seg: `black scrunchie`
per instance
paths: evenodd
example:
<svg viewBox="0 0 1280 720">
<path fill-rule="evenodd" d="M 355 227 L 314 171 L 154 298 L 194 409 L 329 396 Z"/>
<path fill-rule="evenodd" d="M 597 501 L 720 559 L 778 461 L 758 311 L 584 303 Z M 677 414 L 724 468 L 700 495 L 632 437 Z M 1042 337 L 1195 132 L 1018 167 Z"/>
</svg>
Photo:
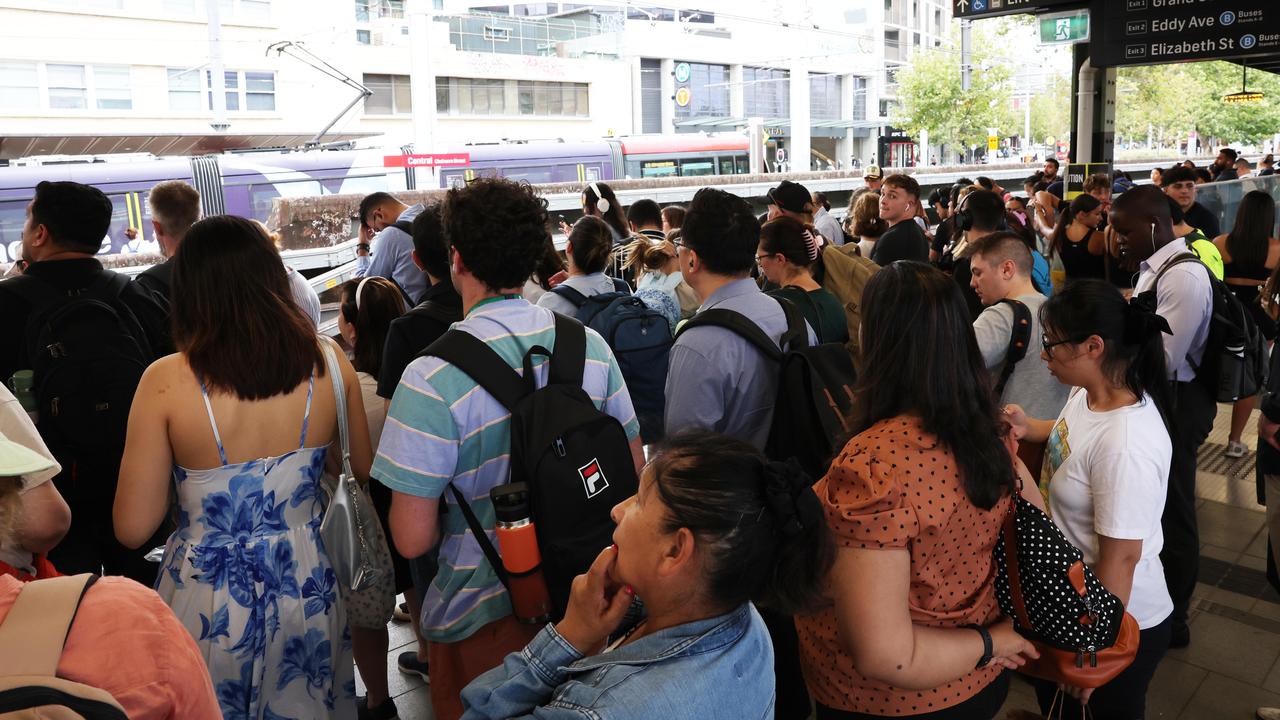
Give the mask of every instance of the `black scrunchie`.
<svg viewBox="0 0 1280 720">
<path fill-rule="evenodd" d="M 1166 319 L 1143 304 L 1131 302 L 1127 307 L 1124 320 L 1124 334 L 1123 341 L 1130 345 L 1141 345 L 1153 337 L 1161 333 L 1172 335 L 1172 331 Z"/>
<path fill-rule="evenodd" d="M 793 457 L 785 462 L 769 461 L 764 468 L 764 493 L 767 508 L 773 517 L 779 532 L 788 537 L 796 535 L 818 523 L 822 515 L 821 504 L 811 488 L 812 481 Z"/>
</svg>

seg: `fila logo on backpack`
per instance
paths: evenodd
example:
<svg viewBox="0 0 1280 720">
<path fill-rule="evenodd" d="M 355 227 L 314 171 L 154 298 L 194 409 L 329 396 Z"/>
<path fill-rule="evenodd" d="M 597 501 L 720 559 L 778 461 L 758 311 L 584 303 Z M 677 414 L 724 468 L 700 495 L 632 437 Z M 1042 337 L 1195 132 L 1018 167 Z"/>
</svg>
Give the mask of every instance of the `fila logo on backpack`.
<svg viewBox="0 0 1280 720">
<path fill-rule="evenodd" d="M 578 469 L 578 474 L 582 478 L 585 491 L 588 498 L 592 498 L 609 488 L 609 483 L 605 477 L 598 460 L 593 458 L 588 464 Z"/>
</svg>

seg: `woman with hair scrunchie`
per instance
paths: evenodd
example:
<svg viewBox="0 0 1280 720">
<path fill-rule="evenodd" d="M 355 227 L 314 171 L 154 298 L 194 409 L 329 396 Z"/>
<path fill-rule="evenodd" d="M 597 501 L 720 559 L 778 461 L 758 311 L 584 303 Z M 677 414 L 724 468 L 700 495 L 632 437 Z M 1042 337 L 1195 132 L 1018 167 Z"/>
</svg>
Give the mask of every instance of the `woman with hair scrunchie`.
<svg viewBox="0 0 1280 720">
<path fill-rule="evenodd" d="M 778 287 L 767 294 L 791 302 L 800 309 L 821 343 L 844 343 L 848 341 L 848 325 L 843 306 L 837 298 L 814 279 L 810 270 L 820 255 L 819 236 L 815 229 L 792 218 L 781 216 L 761 226 L 757 260 L 760 270 L 771 284 Z"/>
<path fill-rule="evenodd" d="M 1172 448 L 1167 422 L 1168 388 L 1162 334 L 1171 333 L 1167 321 L 1139 303 L 1126 303 L 1119 290 L 1103 280 L 1072 281 L 1042 306 L 1043 357 L 1059 382 L 1075 387 L 1057 420 L 1034 420 L 1013 404 L 1006 411 L 1017 436 L 1048 442 L 1041 480 L 1054 523 L 1084 555 L 1084 560 L 1110 592 L 1118 596 L 1141 629 L 1138 653 L 1133 663 L 1109 683 L 1093 691 L 1069 687 L 1063 717 L 1076 717 L 1085 702 L 1096 720 L 1127 720 L 1144 717 L 1147 687 L 1170 642 L 1172 604 L 1159 555 L 1163 545 L 1162 520 Z M 1055 683 L 1035 681 L 1041 711 L 1047 713 L 1059 689 Z"/>
<path fill-rule="evenodd" d="M 509 655 L 502 665 L 477 678 L 462 693 L 467 718 L 503 718 L 650 720 L 654 718 L 772 718 L 775 701 L 774 653 L 766 627 L 754 603 L 786 613 L 810 610 L 821 602 L 822 587 L 834 553 L 821 504 L 797 464 L 770 462 L 750 444 L 718 434 L 696 431 L 669 437 L 642 473 L 638 493 L 613 509 L 616 544 L 602 551 L 588 572 L 575 579 L 565 619 L 547 627 L 521 652 Z"/>
</svg>

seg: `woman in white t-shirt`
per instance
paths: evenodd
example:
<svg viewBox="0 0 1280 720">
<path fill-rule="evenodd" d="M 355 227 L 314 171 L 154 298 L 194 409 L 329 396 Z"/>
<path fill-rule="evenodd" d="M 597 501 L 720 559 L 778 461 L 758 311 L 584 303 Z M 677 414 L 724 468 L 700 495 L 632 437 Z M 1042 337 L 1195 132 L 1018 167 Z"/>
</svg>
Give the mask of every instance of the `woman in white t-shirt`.
<svg viewBox="0 0 1280 720">
<path fill-rule="evenodd" d="M 1042 308 L 1043 358 L 1058 381 L 1075 388 L 1056 421 L 1031 419 L 1015 404 L 1005 409 L 1017 436 L 1047 443 L 1041 482 L 1055 524 L 1083 553 L 1085 561 L 1110 591 L 1120 598 L 1141 629 L 1140 647 L 1133 664 L 1109 683 L 1093 691 L 1071 688 L 1064 717 L 1080 716 L 1077 701 L 1086 702 L 1096 720 L 1143 718 L 1148 685 L 1170 642 L 1172 604 L 1159 556 L 1163 543 L 1161 520 L 1166 494 L 1172 444 L 1162 410 L 1167 407 L 1165 358 L 1161 335 L 1170 331 L 1164 318 L 1126 303 L 1118 289 L 1100 280 L 1076 280 L 1048 300 Z M 1058 687 L 1054 683 L 1035 681 L 1041 710 L 1047 714 Z"/>
</svg>

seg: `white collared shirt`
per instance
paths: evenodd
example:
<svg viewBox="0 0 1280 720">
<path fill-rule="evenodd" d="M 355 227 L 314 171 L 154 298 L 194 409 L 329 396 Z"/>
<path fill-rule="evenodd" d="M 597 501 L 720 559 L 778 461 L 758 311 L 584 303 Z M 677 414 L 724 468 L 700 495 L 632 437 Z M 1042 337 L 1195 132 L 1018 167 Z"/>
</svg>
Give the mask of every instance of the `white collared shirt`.
<svg viewBox="0 0 1280 720">
<path fill-rule="evenodd" d="M 1203 359 L 1212 311 L 1212 292 L 1208 268 L 1197 262 L 1180 264 L 1168 270 L 1161 279 L 1157 291 L 1156 310 L 1169 324 L 1173 334 L 1162 336 L 1170 380 L 1183 382 L 1194 380 L 1196 372 L 1192 365 L 1198 367 Z M 1191 253 L 1184 238 L 1179 238 L 1157 251 L 1140 265 L 1140 273 L 1134 287 L 1135 295 L 1151 289 L 1160 269 L 1179 255 Z"/>
</svg>

